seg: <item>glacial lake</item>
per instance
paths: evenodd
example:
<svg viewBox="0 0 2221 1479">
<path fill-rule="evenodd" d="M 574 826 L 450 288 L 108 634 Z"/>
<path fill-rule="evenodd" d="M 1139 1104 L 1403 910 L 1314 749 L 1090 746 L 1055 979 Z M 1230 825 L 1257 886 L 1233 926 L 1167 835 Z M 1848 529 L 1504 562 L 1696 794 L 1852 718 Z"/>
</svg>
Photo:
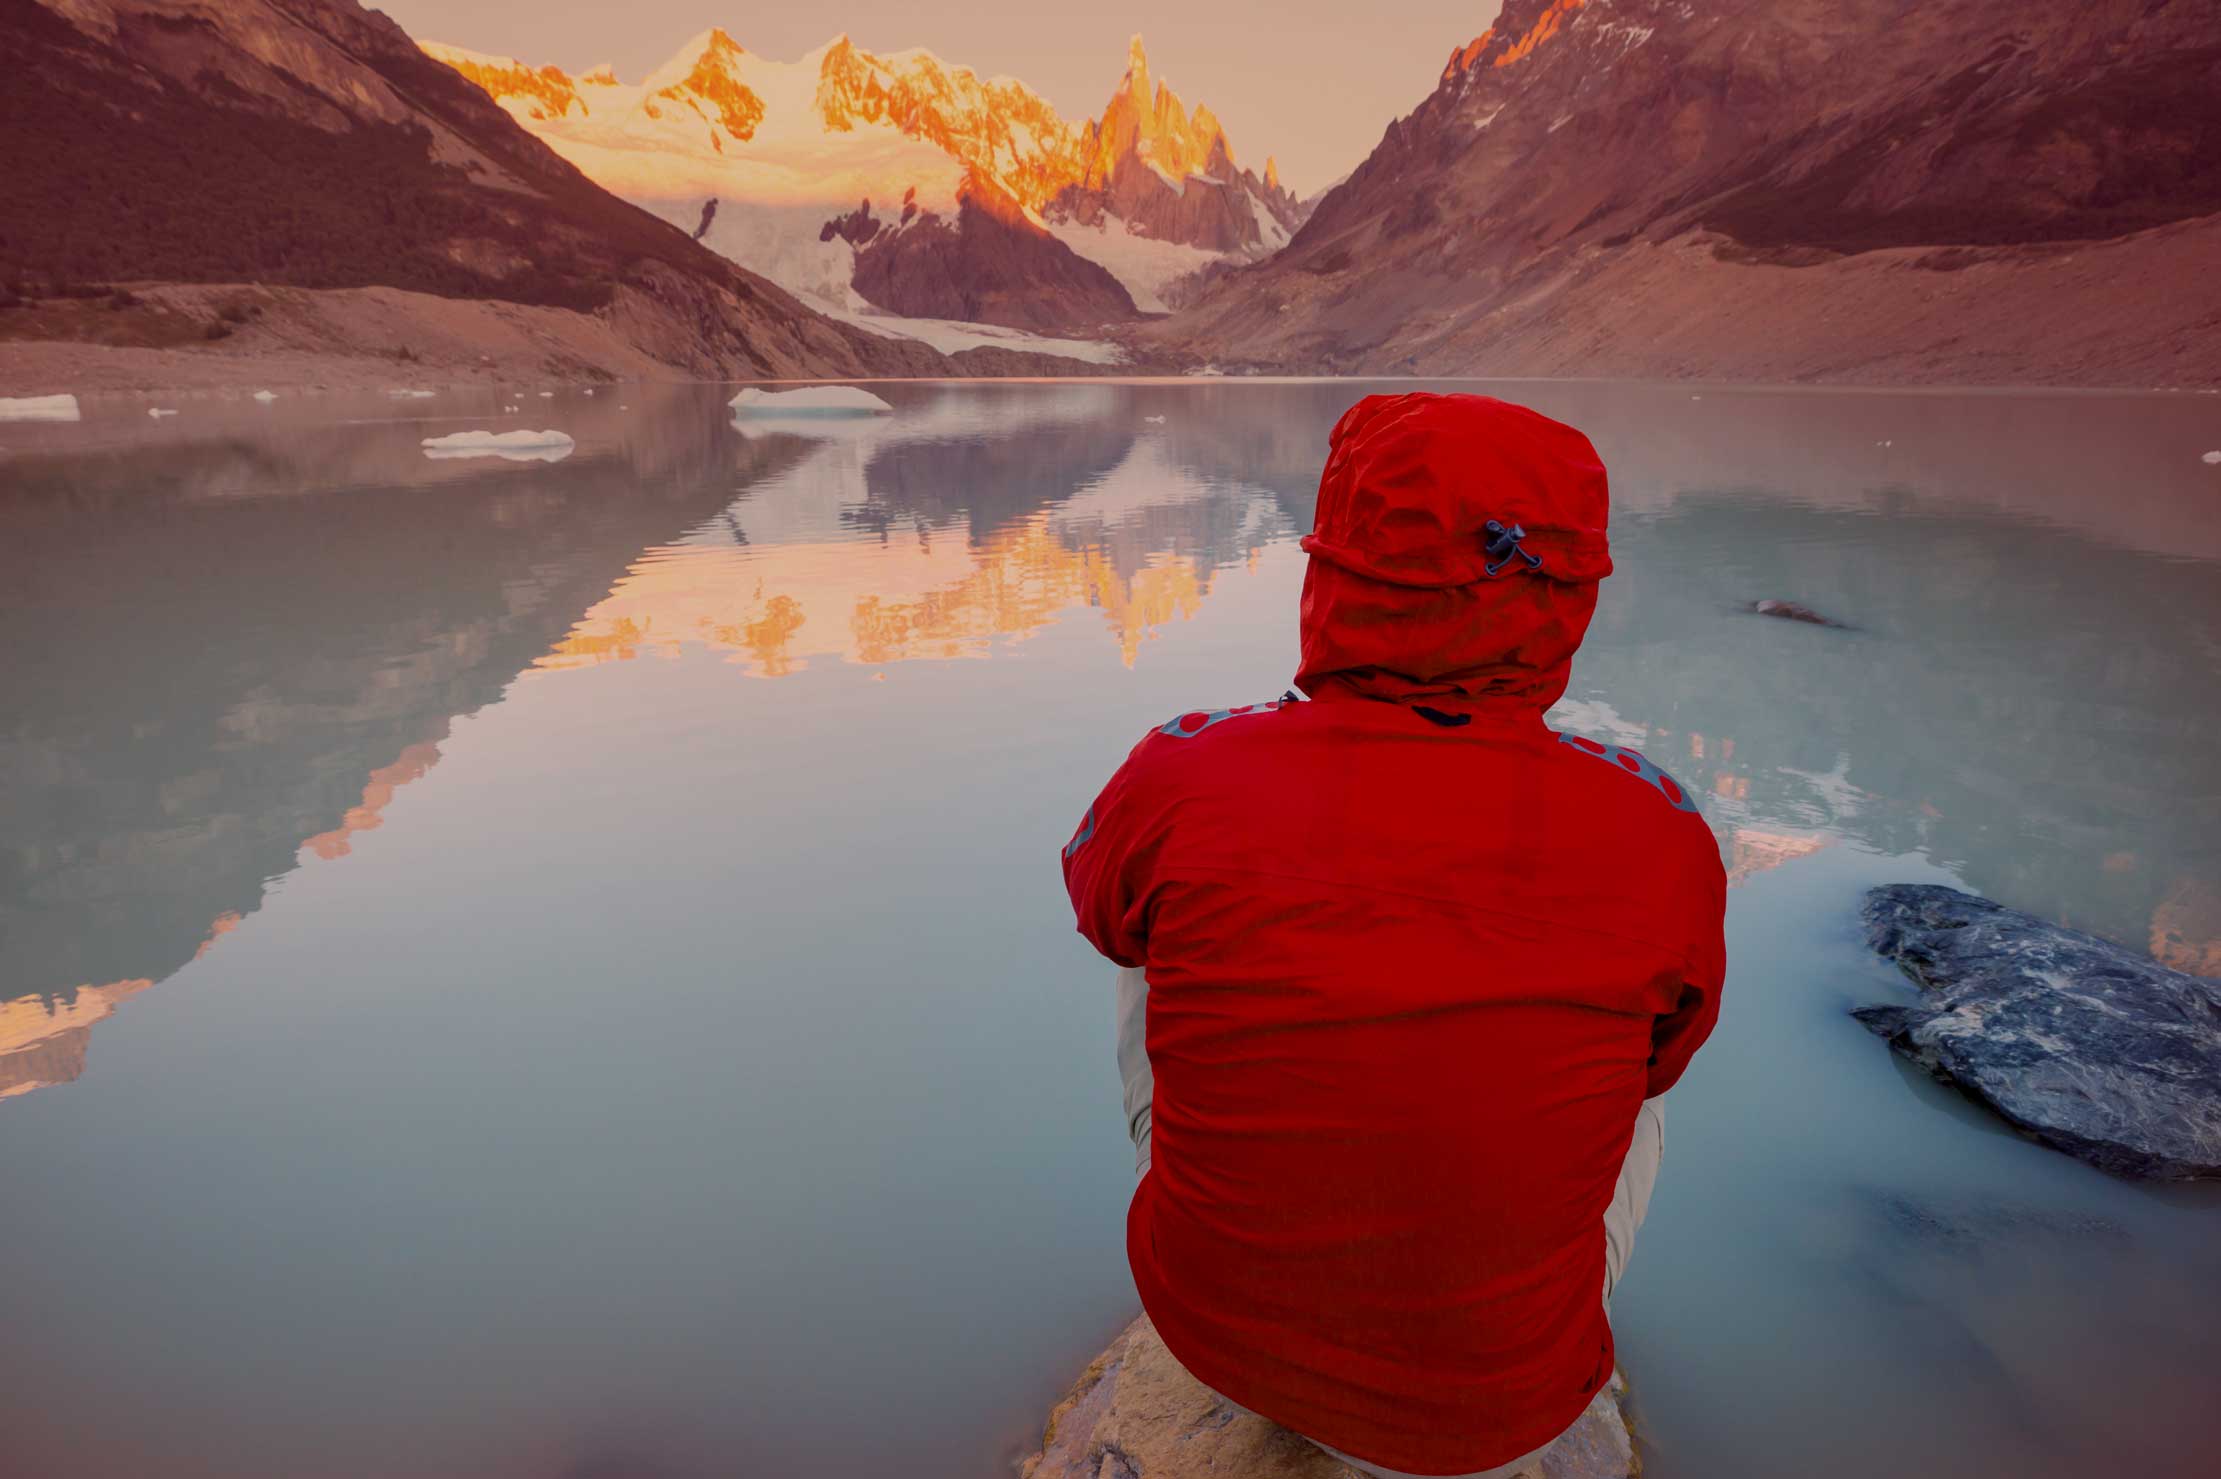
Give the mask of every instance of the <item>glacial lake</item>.
<svg viewBox="0 0 2221 1479">
<path fill-rule="evenodd" d="M 1058 1394 L 1136 1308 L 1121 1243 L 1131 1169 L 1112 1058 L 1110 972 L 1072 932 L 1055 858 L 1083 807 L 1144 728 L 1178 712 L 1276 696 L 1293 670 L 1300 550 L 1329 426 L 1356 382 L 880 386 L 897 414 L 866 424 L 736 428 L 722 386 L 90 403 L 82 423 L 0 427 L 0 1230 L 0 1471 L 11 1476 L 966 1479 L 1007 1474 Z M 1897 1061 L 1845 1011 L 1909 991 L 1859 940 L 1860 891 L 1879 881 L 1947 881 L 2221 975 L 2221 466 L 2221 397 L 1801 392 L 1559 383 L 1482 385 L 1589 431 L 1613 472 L 1615 574 L 1556 723 L 1643 749 L 1701 795 L 1732 867 L 1726 1015 L 1670 1105 L 1663 1177 L 1615 1312 L 1654 1477 L 2209 1475 L 2221 1331 L 2221 1189 L 2132 1186 L 2034 1144 Z M 576 437 L 563 461 L 429 460 L 421 437 L 524 424 Z M 1794 598 L 1852 625 L 1838 632 L 1748 614 L 1757 597 Z"/>
</svg>

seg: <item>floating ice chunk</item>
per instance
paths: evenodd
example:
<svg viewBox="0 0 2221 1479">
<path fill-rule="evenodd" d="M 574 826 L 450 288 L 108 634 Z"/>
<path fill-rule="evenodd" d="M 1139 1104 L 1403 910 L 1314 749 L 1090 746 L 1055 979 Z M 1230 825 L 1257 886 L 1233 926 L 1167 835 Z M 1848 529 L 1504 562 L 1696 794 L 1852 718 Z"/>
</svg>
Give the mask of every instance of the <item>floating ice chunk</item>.
<svg viewBox="0 0 2221 1479">
<path fill-rule="evenodd" d="M 542 391 L 538 393 L 541 398 L 552 398 L 554 393 L 551 391 Z"/>
<path fill-rule="evenodd" d="M 769 391 L 752 387 L 741 390 L 729 403 L 737 414 L 761 416 L 867 416 L 893 412 L 893 407 L 877 395 L 853 386 L 814 386 L 785 391 Z"/>
<path fill-rule="evenodd" d="M 430 398 L 436 393 L 429 389 L 395 388 L 385 392 L 389 397 L 398 399 L 403 398 Z"/>
<path fill-rule="evenodd" d="M 583 390 L 583 395 L 590 397 L 594 396 L 595 392 L 593 388 L 590 387 Z"/>
<path fill-rule="evenodd" d="M 72 393 L 45 396 L 18 398 L 0 397 L 0 421 L 77 421 L 82 418 L 76 397 Z"/>
<path fill-rule="evenodd" d="M 266 404 L 272 402 L 278 398 L 276 393 L 264 388 L 253 393 L 252 398 Z"/>
<path fill-rule="evenodd" d="M 554 462 L 570 455 L 576 445 L 572 437 L 558 430 L 521 430 L 497 433 L 482 429 L 423 439 L 421 444 L 427 457 L 436 459 L 498 456 L 507 460 Z"/>
<path fill-rule="evenodd" d="M 2215 450 L 2204 453 L 2202 460 L 2206 465 L 2221 465 L 2221 450 Z"/>
<path fill-rule="evenodd" d="M 477 447 L 508 448 L 574 445 L 574 439 L 566 433 L 553 429 L 537 431 L 521 430 L 496 433 L 482 430 L 452 433 L 444 436 L 422 439 L 424 447 L 455 449 Z"/>
<path fill-rule="evenodd" d="M 177 410 L 173 408 L 150 407 L 147 414 L 152 418 L 159 418 L 173 416 L 179 414 Z"/>
<path fill-rule="evenodd" d="M 1145 422 L 1153 424 L 1161 424 L 1165 423 L 1167 418 L 1163 415 L 1151 415 L 1144 417 Z"/>
</svg>

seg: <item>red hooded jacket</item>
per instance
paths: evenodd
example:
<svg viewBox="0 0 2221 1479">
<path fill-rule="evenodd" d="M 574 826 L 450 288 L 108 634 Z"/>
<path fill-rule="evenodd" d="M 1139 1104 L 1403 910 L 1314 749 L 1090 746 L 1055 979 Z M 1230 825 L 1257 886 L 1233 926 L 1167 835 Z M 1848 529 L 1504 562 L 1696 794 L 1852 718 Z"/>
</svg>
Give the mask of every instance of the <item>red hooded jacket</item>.
<svg viewBox="0 0 2221 1479">
<path fill-rule="evenodd" d="M 1299 686 L 1312 697 L 1182 714 L 1146 735 L 1089 810 L 1063 856 L 1080 932 L 1111 961 L 1147 968 L 1147 1049 L 1155 1074 L 1151 1168 L 1130 1205 L 1127 1247 L 1140 1295 L 1168 1347 L 1196 1377 L 1232 1400 L 1350 1455 L 1409 1473 L 1455 1474 L 1502 1464 L 1547 1442 L 1570 1424 L 1613 1370 L 1601 1226 L 1642 1100 L 1670 1089 L 1715 1023 L 1724 968 L 1724 879 L 1714 838 L 1683 788 L 1639 753 L 1546 727 L 1609 566 L 1606 472 L 1585 436 L 1531 411 L 1481 396 L 1413 394 L 1363 399 L 1333 428 L 1302 599 Z"/>
</svg>

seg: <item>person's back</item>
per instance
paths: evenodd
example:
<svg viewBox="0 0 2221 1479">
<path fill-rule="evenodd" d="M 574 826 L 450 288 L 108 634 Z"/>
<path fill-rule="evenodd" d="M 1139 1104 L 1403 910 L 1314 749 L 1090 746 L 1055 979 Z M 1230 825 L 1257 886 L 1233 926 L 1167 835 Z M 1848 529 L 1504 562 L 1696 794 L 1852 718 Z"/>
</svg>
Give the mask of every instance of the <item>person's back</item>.
<svg viewBox="0 0 2221 1479">
<path fill-rule="evenodd" d="M 1712 835 L 1675 781 L 1633 752 L 1545 727 L 1608 565 L 1603 470 L 1580 435 L 1530 412 L 1475 397 L 1370 397 L 1336 426 L 1305 590 L 1301 686 L 1313 697 L 1175 717 L 1145 737 L 1066 846 L 1065 868 L 1083 934 L 1116 962 L 1146 967 L 1150 1163 L 1129 1213 L 1129 1255 L 1142 1297 L 1170 1351 L 1220 1393 L 1344 1453 L 1399 1472 L 1456 1473 L 1493 1467 L 1549 1442 L 1611 1373 L 1605 1219 L 1643 1102 L 1671 1087 L 1717 1014 L 1723 879 Z"/>
</svg>

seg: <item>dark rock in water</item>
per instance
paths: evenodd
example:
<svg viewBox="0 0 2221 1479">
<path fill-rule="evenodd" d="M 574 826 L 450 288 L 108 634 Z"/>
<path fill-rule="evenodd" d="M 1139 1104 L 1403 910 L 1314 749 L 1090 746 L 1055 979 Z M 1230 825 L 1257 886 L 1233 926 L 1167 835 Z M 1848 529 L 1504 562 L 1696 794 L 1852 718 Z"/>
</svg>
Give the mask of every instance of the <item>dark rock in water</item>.
<svg viewBox="0 0 2221 1479">
<path fill-rule="evenodd" d="M 1766 599 L 1749 603 L 1746 609 L 1762 615 L 1845 630 L 1845 624 L 1833 620 L 1799 603 L 1775 599 Z"/>
<path fill-rule="evenodd" d="M 1238 1409 L 1187 1374 L 1143 1315 L 1091 1364 L 1049 1417 L 1041 1450 L 1022 1461 L 1018 1479 L 1362 1479 L 1360 1472 L 1263 1417 Z M 1516 1473 L 1513 1479 L 1635 1479 L 1642 1469 L 1626 1410 L 1627 1386 L 1617 1371 L 1570 1429 Z"/>
<path fill-rule="evenodd" d="M 1859 1007 L 1852 1014 L 1911 1059 L 1985 1103 L 2032 1137 L 2120 1176 L 2170 1180 L 2221 1176 L 2221 983 L 2168 969 L 2137 952 L 1946 887 L 1891 884 L 1869 891 L 1863 913 L 1871 946 L 1900 966 L 1925 992 L 1919 1005 Z"/>
</svg>

